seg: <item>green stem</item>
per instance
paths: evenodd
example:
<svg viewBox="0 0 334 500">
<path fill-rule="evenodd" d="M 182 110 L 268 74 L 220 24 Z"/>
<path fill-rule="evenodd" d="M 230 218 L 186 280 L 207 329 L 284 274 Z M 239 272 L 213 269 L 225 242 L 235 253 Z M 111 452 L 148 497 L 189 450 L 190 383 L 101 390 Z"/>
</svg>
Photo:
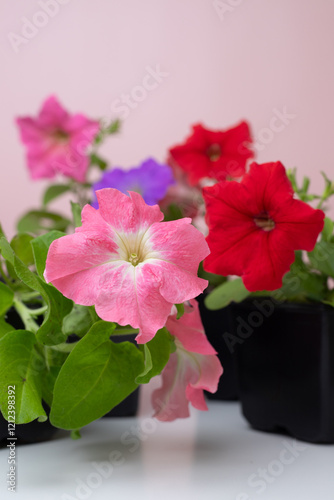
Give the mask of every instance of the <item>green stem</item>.
<svg viewBox="0 0 334 500">
<path fill-rule="evenodd" d="M 79 341 L 78 342 L 72 343 L 64 343 L 52 346 L 49 346 L 50 349 L 60 352 L 65 353 L 69 353 L 72 351 Z"/>
<path fill-rule="evenodd" d="M 31 310 L 26 307 L 20 300 L 16 299 L 14 299 L 13 304 L 23 323 L 26 330 L 30 331 L 34 333 L 37 333 L 39 326 L 33 319 L 31 314 Z"/>
<path fill-rule="evenodd" d="M 27 302 L 31 301 L 31 300 L 36 298 L 40 298 L 40 293 L 38 292 L 33 291 L 31 292 L 24 292 L 20 293 L 20 298 L 23 302 Z"/>
<path fill-rule="evenodd" d="M 0 260 L 0 273 L 5 283 L 12 289 L 12 284 L 11 282 L 6 275 L 4 271 L 2 266 L 2 262 Z"/>
<path fill-rule="evenodd" d="M 50 371 L 50 366 L 48 358 L 48 346 L 43 346 L 43 356 L 45 360 L 47 370 Z"/>
<path fill-rule="evenodd" d="M 71 191 L 76 195 L 78 204 L 82 207 L 88 203 L 89 201 L 86 196 L 85 189 L 81 184 L 73 180 L 70 183 Z"/>
<path fill-rule="evenodd" d="M 321 209 L 324 202 L 328 200 L 330 197 L 334 195 L 334 193 L 329 193 L 331 194 L 328 194 L 321 196 L 320 200 L 316 208 L 319 209 Z"/>
<path fill-rule="evenodd" d="M 42 307 L 41 307 L 37 309 L 30 309 L 26 308 L 30 311 L 30 315 L 33 317 L 36 317 L 41 315 L 45 313 L 47 311 L 48 307 L 47 305 Z"/>
</svg>

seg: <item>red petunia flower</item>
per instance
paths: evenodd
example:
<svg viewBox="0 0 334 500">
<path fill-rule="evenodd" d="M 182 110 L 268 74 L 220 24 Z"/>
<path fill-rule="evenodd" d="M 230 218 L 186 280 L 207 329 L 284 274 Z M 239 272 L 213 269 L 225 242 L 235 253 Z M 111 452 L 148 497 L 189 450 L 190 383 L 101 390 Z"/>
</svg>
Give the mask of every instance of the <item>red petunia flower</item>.
<svg viewBox="0 0 334 500">
<path fill-rule="evenodd" d="M 238 275 L 242 277 L 245 287 L 250 291 L 266 290 L 270 291 L 281 287 L 283 275 L 288 271 L 295 258 L 294 250 L 313 250 L 318 236 L 324 226 L 324 213 L 320 210 L 316 210 L 305 203 L 293 198 L 294 193 L 284 167 L 280 162 L 259 165 L 254 162 L 250 167 L 250 171 L 243 178 L 241 182 L 222 182 L 202 190 L 207 208 L 207 221 L 209 228 L 209 234 L 207 238 L 211 253 L 204 261 L 204 267 L 206 271 L 224 275 Z"/>
<path fill-rule="evenodd" d="M 177 165 L 187 173 L 190 185 L 196 185 L 200 179 L 207 177 L 223 180 L 227 178 L 234 178 L 241 177 L 245 172 L 245 166 L 248 159 L 254 156 L 253 152 L 248 148 L 251 141 L 251 137 L 249 127 L 247 123 L 243 121 L 236 126 L 225 131 L 212 131 L 207 129 L 200 124 L 194 125 L 192 135 L 187 138 L 184 144 L 175 146 L 169 150 L 170 155 Z"/>
</svg>

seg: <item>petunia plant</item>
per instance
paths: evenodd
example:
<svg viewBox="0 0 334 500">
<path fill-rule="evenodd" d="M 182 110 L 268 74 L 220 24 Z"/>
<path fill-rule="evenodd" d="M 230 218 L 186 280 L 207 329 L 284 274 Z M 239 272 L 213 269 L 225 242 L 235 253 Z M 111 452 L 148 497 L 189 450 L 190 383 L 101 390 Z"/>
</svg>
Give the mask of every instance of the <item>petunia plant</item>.
<svg viewBox="0 0 334 500">
<path fill-rule="evenodd" d="M 195 226 L 205 235 L 209 232 L 205 219 L 206 208 L 203 196 L 203 187 L 211 186 L 218 182 L 233 180 L 239 180 L 246 172 L 249 161 L 255 156 L 252 147 L 252 133 L 249 125 L 246 121 L 242 121 L 236 125 L 224 130 L 210 129 L 201 124 L 193 125 L 192 132 L 183 143 L 171 147 L 168 152 L 168 162 L 173 170 L 175 183 L 168 188 L 166 195 L 159 203 L 165 215 L 166 220 L 172 220 L 184 217 L 191 217 Z M 201 266 L 200 272 L 202 276 L 209 280 L 211 286 L 215 286 L 226 280 L 222 276 L 204 271 Z"/>
<path fill-rule="evenodd" d="M 295 170 L 288 172 L 280 162 L 261 164 L 253 163 L 240 182 L 223 182 L 204 189 L 204 197 L 207 211 L 206 215 L 209 231 L 207 239 L 211 252 L 204 262 L 204 270 L 222 275 L 234 277 L 214 289 L 206 299 L 206 305 L 211 309 L 218 309 L 227 305 L 232 301 L 239 302 L 252 295 L 270 295 L 280 301 L 311 302 L 322 302 L 334 306 L 334 299 L 332 283 L 334 276 L 334 248 L 333 221 L 321 210 L 334 192 L 334 185 L 324 174 L 325 188 L 321 196 L 308 193 L 310 182 L 308 178 L 304 178 L 302 186 L 298 186 Z M 309 203 L 317 201 L 317 205 L 314 209 Z"/>
<path fill-rule="evenodd" d="M 92 204 L 93 207 L 97 207 L 98 203 L 95 195 L 95 191 L 105 188 L 115 188 L 126 194 L 129 190 L 141 194 L 145 202 L 149 205 L 154 205 L 158 203 L 166 196 L 167 191 L 170 186 L 175 184 L 172 170 L 170 166 L 158 163 L 154 158 L 148 158 L 142 162 L 139 166 L 126 170 L 123 168 L 113 168 L 104 172 L 101 179 L 97 182 L 93 184 L 92 188 L 94 193 Z"/>
<path fill-rule="evenodd" d="M 197 276 L 199 262 L 209 255 L 209 249 L 204 237 L 191 223 L 189 218 L 165 222 L 158 205 L 147 205 L 141 195 L 135 192 L 125 194 L 114 188 L 106 188 L 96 191 L 98 209 L 86 204 L 82 211 L 81 221 L 71 235 L 55 230 L 36 236 L 21 232 L 10 241 L 0 232 L 0 408 L 3 416 L 8 419 L 8 386 L 15 386 L 16 404 L 16 425 L 49 418 L 53 426 L 74 431 L 103 416 L 122 401 L 141 384 L 146 384 L 155 376 L 162 374 L 162 386 L 152 396 L 155 418 L 165 421 L 188 417 L 190 404 L 201 410 L 207 409 L 202 390 L 216 391 L 222 368 L 214 350 L 206 339 L 195 298 L 207 287 L 207 281 Z M 136 343 L 121 340 L 130 333 L 136 338 Z"/>
<path fill-rule="evenodd" d="M 169 161 L 173 169 L 177 184 L 170 187 L 165 198 L 160 205 L 170 219 L 181 217 L 190 212 L 193 222 L 206 236 L 210 251 L 200 270 L 200 275 L 209 280 L 210 285 L 206 292 L 206 306 L 210 309 L 219 309 L 234 301 L 239 302 L 252 295 L 271 295 L 280 301 L 286 300 L 304 302 L 318 301 L 334 305 L 334 296 L 332 281 L 334 277 L 334 250 L 333 221 L 321 210 L 326 207 L 327 201 L 334 193 L 334 184 L 324 173 L 325 187 L 323 193 L 318 195 L 309 193 L 310 181 L 306 176 L 299 187 L 296 177 L 296 170 L 289 171 L 279 162 L 260 164 L 250 162 L 253 157 L 250 127 L 245 121 L 225 131 L 210 130 L 200 124 L 193 126 L 193 131 L 183 144 L 172 147 L 169 151 Z"/>
<path fill-rule="evenodd" d="M 91 174 L 93 170 L 103 171 L 109 167 L 108 162 L 100 156 L 98 150 L 108 135 L 118 133 L 120 126 L 119 119 L 106 124 L 104 120 L 94 120 L 81 113 L 72 114 L 63 107 L 56 96 L 49 96 L 42 105 L 37 117 L 25 116 L 16 119 L 20 137 L 26 151 L 26 161 L 31 180 L 47 179 L 49 183 L 42 197 L 42 206 L 25 214 L 18 222 L 18 230 L 38 234 L 45 233 L 48 229 L 63 230 L 68 230 L 71 224 L 71 220 L 63 215 L 50 210 L 50 203 L 60 196 L 70 192 L 72 201 L 81 207 L 91 200 L 91 188 L 93 181 Z M 79 212 L 76 207 L 72 204 L 72 211 Z"/>
</svg>

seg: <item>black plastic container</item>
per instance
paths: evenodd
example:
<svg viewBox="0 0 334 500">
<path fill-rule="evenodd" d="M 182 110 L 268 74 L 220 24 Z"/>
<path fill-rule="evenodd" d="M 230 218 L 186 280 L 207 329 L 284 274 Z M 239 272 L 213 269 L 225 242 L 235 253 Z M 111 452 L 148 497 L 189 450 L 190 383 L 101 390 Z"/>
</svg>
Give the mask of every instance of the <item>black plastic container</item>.
<svg viewBox="0 0 334 500">
<path fill-rule="evenodd" d="M 20 424 L 15 426 L 15 436 L 17 440 L 16 444 L 26 444 L 50 440 L 50 439 L 60 430 L 51 425 L 49 420 L 42 422 L 36 420 L 25 424 Z M 20 317 L 14 308 L 11 308 L 6 314 L 6 321 L 16 329 L 24 329 L 24 326 Z M 6 446 L 8 436 L 8 423 L 0 412 L 0 446 Z M 47 414 L 49 414 L 49 408 L 43 401 L 43 406 Z"/>
<path fill-rule="evenodd" d="M 270 297 L 247 300 L 239 304 L 232 304 L 233 330 L 237 340 L 237 363 L 239 386 L 239 393 L 242 405 L 243 414 L 252 426 L 259 430 L 275 432 L 285 432 L 301 440 L 317 443 L 334 443 L 334 308 L 321 304 L 275 303 Z"/>
<path fill-rule="evenodd" d="M 105 415 L 103 418 L 110 417 L 129 417 L 136 416 L 138 410 L 139 396 L 139 388 L 133 392 L 124 400 Z"/>
<path fill-rule="evenodd" d="M 134 416 L 137 414 L 139 402 L 139 388 L 138 388 L 133 392 L 124 400 L 120 404 L 115 407 L 109 412 L 103 416 L 103 418 L 112 417 L 129 417 Z M 111 336 L 111 340 L 115 343 L 120 343 L 126 341 L 133 343 L 131 344 L 137 345 L 135 340 L 136 334 L 131 334 L 127 335 L 119 335 Z M 72 333 L 68 338 L 66 342 L 73 343 L 79 340 L 78 336 Z"/>
<path fill-rule="evenodd" d="M 119 404 L 106 414 L 103 418 L 114 417 L 129 417 L 136 416 L 138 410 L 139 400 L 139 393 L 140 389 L 138 388 Z M 137 345 L 135 340 L 136 334 L 129 334 L 131 335 L 116 336 L 112 336 L 111 340 L 116 343 L 120 343 L 126 341 L 128 341 L 135 345 Z"/>
<path fill-rule="evenodd" d="M 50 421 L 48 420 L 44 422 L 39 422 L 36 420 L 29 423 L 16 425 L 14 433 L 17 439 L 16 444 L 28 444 L 51 440 L 50 439 L 60 430 L 51 425 Z M 0 446 L 6 446 L 8 442 L 7 439 L 8 438 L 12 440 L 14 438 L 9 436 L 8 431 L 8 423 L 0 413 Z M 49 408 L 45 405 L 43 405 L 47 413 L 49 412 Z"/>
<path fill-rule="evenodd" d="M 50 440 L 60 430 L 52 425 L 49 420 L 42 422 L 37 420 L 24 424 L 16 425 L 15 432 L 15 437 L 17 437 L 17 444 L 21 443 L 26 444 Z M 107 417 L 124 417 L 135 416 L 138 410 L 139 392 L 139 387 L 123 401 L 104 416 Z M 6 321 L 16 329 L 23 329 L 24 326 L 20 317 L 13 307 L 6 314 Z M 4 418 L 0 411 L 0 447 L 6 446 L 8 435 L 8 423 Z M 129 341 L 135 345 L 135 335 L 127 335 L 125 336 L 113 336 L 112 341 L 117 343 L 125 341 Z M 73 334 L 68 337 L 68 342 L 71 343 L 78 341 L 79 337 Z M 44 408 L 49 415 L 49 407 L 43 402 Z"/>
<path fill-rule="evenodd" d="M 231 307 L 229 306 L 220 310 L 212 311 L 206 308 L 204 303 L 205 295 L 200 295 L 197 299 L 199 303 L 199 307 L 202 321 L 208 340 L 217 352 L 220 361 L 224 370 L 223 374 L 220 379 L 217 392 L 213 394 L 208 392 L 205 393 L 209 399 L 220 400 L 238 400 L 238 392 L 236 370 L 236 355 L 235 351 L 226 340 L 226 332 L 231 332 L 232 328 Z"/>
</svg>

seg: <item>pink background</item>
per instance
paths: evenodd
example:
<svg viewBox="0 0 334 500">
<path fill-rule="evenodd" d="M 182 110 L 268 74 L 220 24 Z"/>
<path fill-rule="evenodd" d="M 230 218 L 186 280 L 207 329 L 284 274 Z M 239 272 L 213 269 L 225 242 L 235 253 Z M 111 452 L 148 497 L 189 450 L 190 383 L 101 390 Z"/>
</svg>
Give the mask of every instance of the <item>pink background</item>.
<svg viewBox="0 0 334 500">
<path fill-rule="evenodd" d="M 30 182 L 25 165 L 23 149 L 19 142 L 14 120 L 17 115 L 36 114 L 43 99 L 54 92 L 71 111 L 82 111 L 93 117 L 115 118 L 117 114 L 112 109 L 113 104 L 123 93 L 140 92 L 136 87 L 141 85 L 149 67 L 153 69 L 158 65 L 166 75 L 129 113 L 119 136 L 110 140 L 103 151 L 114 165 L 132 166 L 151 154 L 161 161 L 165 158 L 167 148 L 185 138 L 192 123 L 200 121 L 212 128 L 226 128 L 244 118 L 251 122 L 255 139 L 259 145 L 258 162 L 280 160 L 288 167 L 298 166 L 300 175 L 310 174 L 315 190 L 322 186 L 319 170 L 325 170 L 330 177 L 333 172 L 332 158 L 334 123 L 334 71 L 333 66 L 334 32 L 333 28 L 334 4 L 333 0 L 221 0 L 220 16 L 211 0 L 59 0 L 53 17 L 47 16 L 46 23 L 25 43 L 19 43 L 16 53 L 8 37 L 10 33 L 20 35 L 25 24 L 24 18 L 44 23 L 46 18 L 37 13 L 42 10 L 38 0 L 0 0 L 2 14 L 0 18 L 2 74 L 1 143 L 1 180 L 0 219 L 9 236 L 13 234 L 15 221 L 24 210 L 37 206 L 45 181 Z M 285 108 L 290 117 L 283 125 L 273 117 Z"/>
</svg>

